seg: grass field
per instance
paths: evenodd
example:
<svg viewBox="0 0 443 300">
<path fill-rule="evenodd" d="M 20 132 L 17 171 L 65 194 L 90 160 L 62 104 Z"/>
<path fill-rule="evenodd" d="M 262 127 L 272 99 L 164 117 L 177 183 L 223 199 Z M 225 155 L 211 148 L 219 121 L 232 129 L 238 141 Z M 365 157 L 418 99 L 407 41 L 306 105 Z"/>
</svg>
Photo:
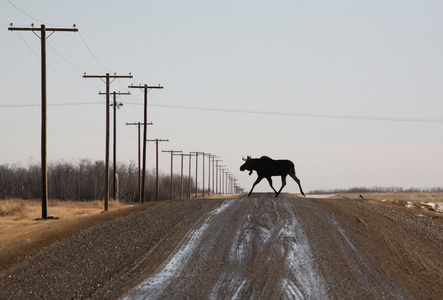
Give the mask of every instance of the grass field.
<svg viewBox="0 0 443 300">
<path fill-rule="evenodd" d="M 64 201 L 58 201 L 50 200 L 48 206 L 48 215 L 57 218 L 44 221 L 35 219 L 42 218 L 41 201 L 14 199 L 0 200 L 0 274 L 11 267 L 19 264 L 36 255 L 60 241 L 89 228 L 114 219 L 125 216 L 143 209 L 158 205 L 158 203 L 148 203 L 141 205 L 131 206 L 115 201 L 109 201 L 109 212 L 103 213 L 104 206 L 103 201 L 78 202 Z"/>
<path fill-rule="evenodd" d="M 36 221 L 37 218 L 41 218 L 42 214 L 42 210 L 41 201 L 33 200 L 11 199 L 9 200 L 0 200 L 0 247 L 12 243 L 17 242 L 23 239 L 26 239 L 35 232 L 41 231 L 44 228 L 52 227 L 53 228 L 81 217 L 102 213 L 103 209 L 103 201 L 80 202 L 64 201 L 49 201 L 48 208 L 48 215 L 59 219 L 44 221 Z M 120 209 L 127 206 L 117 201 L 110 201 L 110 210 Z"/>
</svg>

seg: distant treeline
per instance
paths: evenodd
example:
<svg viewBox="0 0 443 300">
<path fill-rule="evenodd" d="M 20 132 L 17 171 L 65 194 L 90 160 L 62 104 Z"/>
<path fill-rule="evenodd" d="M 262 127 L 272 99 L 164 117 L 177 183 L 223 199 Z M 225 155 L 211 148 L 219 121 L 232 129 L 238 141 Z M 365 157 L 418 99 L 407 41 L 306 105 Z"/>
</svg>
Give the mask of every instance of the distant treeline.
<svg viewBox="0 0 443 300">
<path fill-rule="evenodd" d="M 323 189 L 310 191 L 309 193 L 314 194 L 327 194 L 350 193 L 386 193 L 407 192 L 443 192 L 443 187 L 419 188 L 415 188 L 413 187 L 405 189 L 401 187 L 352 187 L 354 188 L 342 189 Z"/>
<path fill-rule="evenodd" d="M 52 162 L 48 164 L 48 195 L 50 199 L 77 201 L 81 201 L 100 200 L 105 198 L 105 165 L 103 161 L 92 161 L 88 159 L 82 159 L 78 163 L 62 162 Z M 6 165 L 0 165 L 0 199 L 18 198 L 25 199 L 37 199 L 41 198 L 41 168 L 39 164 L 31 164 L 27 167 L 23 167 L 19 165 Z M 138 174 L 138 167 L 136 163 L 132 162 L 128 164 L 121 163 L 117 164 L 118 183 L 118 196 L 119 200 L 129 202 L 135 202 L 139 201 Z M 170 174 L 165 174 L 159 173 L 159 196 L 160 200 L 170 199 Z M 155 171 L 147 171 L 146 180 L 145 197 L 145 201 L 151 201 L 155 200 Z M 173 175 L 174 193 L 174 198 L 180 198 L 181 194 L 181 175 Z M 189 191 L 189 177 L 184 177 L 184 197 L 187 198 Z M 113 170 L 111 166 L 110 173 L 110 198 L 113 194 Z M 195 187 L 195 181 L 191 179 L 191 187 Z M 195 193 L 195 188 L 191 191 Z"/>
</svg>

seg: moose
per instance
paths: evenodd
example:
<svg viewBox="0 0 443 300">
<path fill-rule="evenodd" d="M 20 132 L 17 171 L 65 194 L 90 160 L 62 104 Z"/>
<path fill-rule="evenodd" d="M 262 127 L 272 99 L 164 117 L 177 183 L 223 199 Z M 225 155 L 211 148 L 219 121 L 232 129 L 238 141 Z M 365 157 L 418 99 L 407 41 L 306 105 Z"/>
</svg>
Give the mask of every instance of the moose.
<svg viewBox="0 0 443 300">
<path fill-rule="evenodd" d="M 286 184 L 286 176 L 289 175 L 295 180 L 299 187 L 302 195 L 305 196 L 301 186 L 300 181 L 296 176 L 295 171 L 295 167 L 293 162 L 289 160 L 274 160 L 266 156 L 262 156 L 261 158 L 251 158 L 251 156 L 247 156 L 247 158 L 242 157 L 245 162 L 240 168 L 241 171 L 248 170 L 250 176 L 254 170 L 257 172 L 258 178 L 254 183 L 248 195 L 249 198 L 254 188 L 263 178 L 267 179 L 271 187 L 275 193 L 275 197 L 278 197 L 283 188 Z M 281 176 L 282 182 L 282 186 L 278 192 L 274 189 L 271 177 L 274 176 Z"/>
</svg>

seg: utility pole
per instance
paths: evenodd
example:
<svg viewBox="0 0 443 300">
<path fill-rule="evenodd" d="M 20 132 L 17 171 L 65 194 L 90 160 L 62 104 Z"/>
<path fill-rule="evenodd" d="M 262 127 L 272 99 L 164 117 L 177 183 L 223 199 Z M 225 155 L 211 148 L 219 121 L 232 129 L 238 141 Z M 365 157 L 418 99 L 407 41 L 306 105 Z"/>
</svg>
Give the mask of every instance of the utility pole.
<svg viewBox="0 0 443 300">
<path fill-rule="evenodd" d="M 214 158 L 219 156 L 208 154 L 209 161 L 208 162 L 208 175 L 209 173 L 208 180 L 208 197 L 210 194 L 211 189 L 214 194 Z M 211 187 L 211 157 L 212 159 L 212 190 Z"/>
<path fill-rule="evenodd" d="M 102 81 L 105 77 L 106 91 L 106 135 L 105 158 L 105 198 L 104 211 L 108 211 L 109 205 L 109 156 L 110 132 L 109 128 L 110 120 L 110 114 L 109 110 L 110 104 L 110 91 L 111 77 L 113 82 L 117 78 L 133 78 L 133 75 L 110 75 L 108 72 L 104 75 L 83 75 L 83 78 L 100 78 Z"/>
<path fill-rule="evenodd" d="M 129 123 L 131 122 L 127 122 L 126 125 L 136 125 L 138 128 L 138 176 L 139 198 L 139 202 L 142 203 L 143 203 L 141 184 L 141 152 L 140 148 L 141 144 L 141 134 L 140 136 L 141 130 L 141 125 L 153 125 L 153 123 L 151 122 L 147 123 L 135 122 Z"/>
<path fill-rule="evenodd" d="M 218 163 L 223 160 L 215 160 L 216 162 L 216 171 L 215 169 L 216 175 L 216 193 L 219 193 L 219 167 Z"/>
<path fill-rule="evenodd" d="M 210 153 L 206 153 L 206 154 L 208 157 L 208 185 L 207 194 L 209 197 L 210 189 L 210 179 L 211 175 L 210 171 L 211 167 L 211 155 Z"/>
<path fill-rule="evenodd" d="M 117 103 L 116 99 L 117 95 L 130 95 L 130 93 L 128 92 L 114 92 L 116 91 L 112 92 L 113 98 L 113 104 L 109 104 L 114 107 L 113 108 L 113 199 L 117 201 L 117 195 L 116 191 L 117 191 L 116 185 L 117 181 L 116 164 L 116 108 L 120 109 L 120 107 L 124 105 L 121 103 Z M 106 93 L 99 92 L 99 95 L 106 95 Z"/>
<path fill-rule="evenodd" d="M 195 188 L 196 198 L 198 198 L 198 158 L 199 154 L 204 154 L 204 152 L 189 152 L 192 154 L 196 156 L 196 171 Z"/>
<path fill-rule="evenodd" d="M 231 193 L 231 177 L 232 173 L 231 172 L 227 172 L 226 175 L 226 193 L 229 194 Z"/>
<path fill-rule="evenodd" d="M 204 198 L 205 194 L 205 152 L 200 152 L 200 154 L 202 154 L 203 165 L 202 168 L 202 198 Z"/>
<path fill-rule="evenodd" d="M 154 140 L 148 140 L 146 141 L 151 141 L 156 143 L 156 200 L 158 203 L 159 199 L 159 176 L 158 159 L 158 146 L 159 142 L 163 142 L 163 141 L 167 142 L 170 140 L 166 139 L 156 139 Z"/>
<path fill-rule="evenodd" d="M 183 176 L 183 166 L 184 168 L 183 162 L 184 158 L 183 160 L 184 155 L 185 154 L 181 153 L 179 154 L 178 155 L 182 156 L 181 157 L 181 188 L 180 199 L 183 200 L 184 198 L 184 193 Z M 174 154 L 175 155 L 177 155 L 178 154 Z"/>
<path fill-rule="evenodd" d="M 42 219 L 48 219 L 48 188 L 47 165 L 47 103 L 46 80 L 46 39 L 50 37 L 55 31 L 72 32 L 77 32 L 78 30 L 74 24 L 74 28 L 48 28 L 43 24 L 38 28 L 30 27 L 32 28 L 14 27 L 10 26 L 7 30 L 14 31 L 32 31 L 35 35 L 35 31 L 40 31 L 41 49 L 41 170 L 42 192 L 41 194 L 42 198 Z M 47 30 L 48 31 L 52 32 L 47 38 L 46 35 Z"/>
<path fill-rule="evenodd" d="M 196 154 L 188 153 L 190 154 L 184 154 L 184 155 L 189 157 L 189 184 L 188 199 L 191 199 L 192 190 L 192 186 L 191 181 L 192 183 L 191 176 L 191 171 L 192 167 L 191 163 L 192 159 L 192 156 L 196 156 Z"/>
<path fill-rule="evenodd" d="M 143 160 L 142 181 L 142 193 L 141 191 L 142 198 L 141 202 L 143 203 L 144 201 L 145 189 L 146 167 L 146 152 L 147 130 L 147 126 L 144 127 L 143 140 Z M 143 123 L 147 125 L 147 96 L 148 90 L 155 89 L 163 89 L 163 87 L 159 85 L 157 86 L 149 86 L 147 84 L 143 85 L 135 86 L 132 85 L 128 87 L 131 88 L 140 88 L 144 90 L 144 119 Z"/>
<path fill-rule="evenodd" d="M 226 167 L 223 165 L 219 165 L 220 174 L 219 178 L 220 182 L 219 184 L 220 190 L 220 194 L 223 194 L 224 193 L 223 186 L 223 181 L 224 171 L 223 167 Z"/>
<path fill-rule="evenodd" d="M 171 187 L 170 196 L 170 200 L 173 200 L 173 157 L 174 153 L 180 153 L 183 151 L 166 150 L 162 150 L 162 152 L 166 152 L 171 154 Z"/>
</svg>

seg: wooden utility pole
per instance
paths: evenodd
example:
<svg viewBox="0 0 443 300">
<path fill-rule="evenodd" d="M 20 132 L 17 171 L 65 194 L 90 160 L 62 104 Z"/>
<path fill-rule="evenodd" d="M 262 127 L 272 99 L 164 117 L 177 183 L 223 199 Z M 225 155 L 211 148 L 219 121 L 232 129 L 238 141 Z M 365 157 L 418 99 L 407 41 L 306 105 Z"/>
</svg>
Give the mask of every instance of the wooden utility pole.
<svg viewBox="0 0 443 300">
<path fill-rule="evenodd" d="M 156 139 L 154 140 L 148 140 L 146 141 L 151 141 L 156 143 L 156 200 L 158 203 L 159 199 L 159 176 L 158 159 L 158 146 L 159 142 L 163 142 L 163 141 L 167 142 L 170 140 L 166 139 Z"/>
<path fill-rule="evenodd" d="M 225 173 L 226 169 L 223 168 L 221 169 L 222 173 L 221 180 L 222 194 L 225 194 Z"/>
<path fill-rule="evenodd" d="M 202 152 L 190 152 L 190 154 L 192 154 L 196 156 L 196 171 L 195 188 L 196 198 L 198 198 L 198 155 L 204 153 Z"/>
<path fill-rule="evenodd" d="M 188 199 L 191 199 L 192 189 L 191 171 L 192 167 L 191 163 L 192 159 L 192 156 L 197 156 L 194 154 L 190 153 L 188 154 L 184 154 L 184 155 L 189 157 L 189 184 Z"/>
<path fill-rule="evenodd" d="M 170 153 L 171 157 L 171 176 L 170 178 L 171 182 L 170 187 L 171 185 L 170 196 L 170 200 L 173 200 L 173 159 L 174 153 L 180 153 L 183 151 L 167 150 L 162 150 L 162 152 L 165 152 Z"/>
<path fill-rule="evenodd" d="M 116 109 L 119 108 L 124 105 L 121 103 L 117 103 L 116 99 L 117 95 L 130 95 L 130 93 L 128 92 L 114 92 L 116 91 L 112 92 L 113 98 L 113 103 L 109 105 L 113 106 L 113 199 L 117 201 L 117 189 L 116 185 L 117 181 L 117 177 L 116 168 L 117 170 L 116 161 Z M 99 95 L 106 95 L 106 93 L 99 92 Z"/>
<path fill-rule="evenodd" d="M 213 155 L 209 153 L 208 156 L 209 160 L 208 158 L 208 197 L 210 194 L 211 189 L 214 193 L 214 184 L 212 184 L 212 190 L 211 187 L 211 157 L 212 159 L 212 172 L 214 167 L 213 160 L 214 162 L 214 157 L 218 157 L 215 155 Z M 213 175 L 212 178 L 213 180 Z M 213 173 L 214 175 L 214 172 Z"/>
<path fill-rule="evenodd" d="M 153 125 L 153 123 L 151 122 L 147 123 L 135 122 L 129 123 L 131 122 L 127 122 L 126 125 L 136 125 L 138 128 L 138 180 L 139 194 L 138 192 L 139 198 L 139 202 L 142 203 L 143 203 L 141 184 L 141 147 L 140 149 L 141 143 L 141 134 L 140 136 L 141 130 L 141 125 Z"/>
<path fill-rule="evenodd" d="M 141 201 L 143 204 L 144 200 L 145 193 L 146 163 L 146 152 L 147 130 L 147 126 L 144 127 L 143 140 L 143 159 L 142 180 L 142 193 L 141 191 L 142 199 Z M 131 88 L 139 88 L 144 89 L 144 124 L 147 124 L 147 98 L 148 90 L 155 89 L 163 89 L 163 87 L 159 85 L 157 86 L 149 86 L 146 84 L 144 85 L 134 86 L 132 85 L 128 87 Z"/>
<path fill-rule="evenodd" d="M 205 152 L 200 152 L 201 155 L 202 153 L 202 159 L 203 161 L 202 166 L 203 164 L 202 169 L 202 198 L 204 198 L 205 194 Z"/>
<path fill-rule="evenodd" d="M 40 28 L 34 28 L 33 26 L 29 28 L 17 27 L 9 27 L 8 30 L 13 31 L 31 31 L 35 33 L 35 31 L 40 31 L 41 47 L 41 170 L 42 192 L 41 194 L 42 198 L 42 219 L 48 219 L 48 188 L 47 165 L 47 103 L 46 80 L 46 39 L 50 37 L 55 31 L 72 32 L 77 32 L 78 28 L 48 28 L 42 23 Z M 46 35 L 47 30 L 52 33 L 46 38 Z"/>
<path fill-rule="evenodd" d="M 185 154 L 181 153 L 179 154 L 175 154 L 173 155 L 177 155 L 181 156 L 181 188 L 180 199 L 183 200 L 184 194 L 183 176 L 183 170 L 184 164 L 183 166 L 184 157 L 183 159 L 184 155 Z M 172 170 L 172 167 L 171 168 Z"/>
<path fill-rule="evenodd" d="M 223 165 L 219 165 L 219 172 L 220 170 L 219 181 L 220 179 L 219 186 L 220 194 L 223 194 L 223 179 L 224 171 L 223 167 L 226 167 Z"/>
<path fill-rule="evenodd" d="M 230 172 L 226 172 L 226 193 L 229 194 L 231 193 L 231 177 L 232 173 Z"/>
<path fill-rule="evenodd" d="M 108 211 L 109 207 L 109 157 L 110 131 L 109 127 L 110 121 L 110 114 L 109 110 L 110 104 L 110 91 L 111 77 L 113 81 L 117 78 L 133 78 L 133 75 L 110 75 L 108 72 L 104 75 L 84 75 L 83 78 L 99 78 L 103 80 L 105 77 L 106 91 L 106 135 L 105 158 L 105 196 L 104 211 Z"/>
<path fill-rule="evenodd" d="M 212 189 L 213 193 L 216 193 L 215 188 L 215 158 L 218 158 L 218 156 L 214 155 L 212 157 Z"/>
<path fill-rule="evenodd" d="M 216 162 L 216 167 L 215 171 L 216 175 L 216 193 L 219 193 L 219 167 L 218 163 L 222 160 L 215 160 Z"/>
<path fill-rule="evenodd" d="M 183 200 L 184 198 L 184 188 L 183 175 L 183 171 L 184 167 L 183 162 L 184 162 L 183 153 L 181 153 L 181 198 L 179 199 Z"/>
</svg>

